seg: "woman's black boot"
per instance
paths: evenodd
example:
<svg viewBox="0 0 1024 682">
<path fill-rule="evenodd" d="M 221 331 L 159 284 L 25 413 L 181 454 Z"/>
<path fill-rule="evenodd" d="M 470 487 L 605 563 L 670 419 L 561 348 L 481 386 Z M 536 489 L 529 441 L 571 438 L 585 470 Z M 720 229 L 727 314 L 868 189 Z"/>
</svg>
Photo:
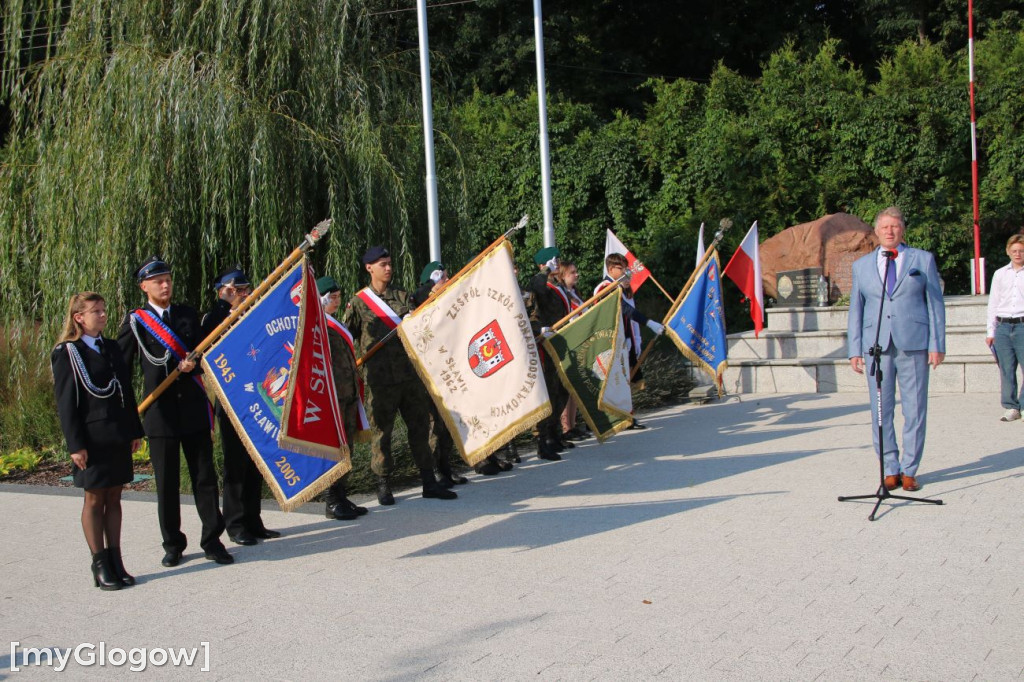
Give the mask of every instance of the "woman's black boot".
<svg viewBox="0 0 1024 682">
<path fill-rule="evenodd" d="M 123 583 L 114 573 L 110 563 L 110 559 L 107 550 L 102 550 L 101 552 L 93 554 L 92 569 L 94 580 L 94 585 L 105 591 L 119 590 L 123 588 Z"/>
</svg>

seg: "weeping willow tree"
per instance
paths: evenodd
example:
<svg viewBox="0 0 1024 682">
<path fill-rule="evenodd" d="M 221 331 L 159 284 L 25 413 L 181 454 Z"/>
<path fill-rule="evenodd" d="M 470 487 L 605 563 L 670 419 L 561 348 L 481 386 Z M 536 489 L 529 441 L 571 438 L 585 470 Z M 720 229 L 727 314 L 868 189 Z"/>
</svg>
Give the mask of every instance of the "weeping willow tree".
<svg viewBox="0 0 1024 682">
<path fill-rule="evenodd" d="M 239 261 L 256 277 L 269 272 L 315 222 L 329 216 L 335 220 L 327 244 L 317 248 L 317 263 L 351 291 L 359 280 L 358 254 L 369 243 L 389 244 L 405 277 L 413 275 L 420 237 L 414 234 L 410 209 L 422 205 L 422 145 L 416 53 L 390 49 L 385 31 L 364 1 L 347 0 L 7 0 L 3 11 L 2 104 L 9 110 L 10 130 L 0 156 L 0 221 L 6 236 L 0 254 L 0 314 L 14 361 L 8 379 L 15 381 L 52 345 L 69 293 L 88 288 L 105 294 L 114 325 L 123 310 L 142 301 L 129 273 L 149 254 L 163 254 L 176 270 L 176 297 L 202 306 L 210 301 L 209 283 L 222 268 Z"/>
</svg>

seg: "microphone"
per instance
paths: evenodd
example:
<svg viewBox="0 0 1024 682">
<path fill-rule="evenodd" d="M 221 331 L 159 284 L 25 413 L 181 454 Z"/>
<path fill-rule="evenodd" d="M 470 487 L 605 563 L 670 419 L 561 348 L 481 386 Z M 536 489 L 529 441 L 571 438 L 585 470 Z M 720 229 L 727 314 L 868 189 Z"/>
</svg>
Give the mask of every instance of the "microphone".
<svg viewBox="0 0 1024 682">
<path fill-rule="evenodd" d="M 897 258 L 897 252 L 893 250 L 882 250 L 882 256 L 888 259 L 893 260 Z"/>
</svg>

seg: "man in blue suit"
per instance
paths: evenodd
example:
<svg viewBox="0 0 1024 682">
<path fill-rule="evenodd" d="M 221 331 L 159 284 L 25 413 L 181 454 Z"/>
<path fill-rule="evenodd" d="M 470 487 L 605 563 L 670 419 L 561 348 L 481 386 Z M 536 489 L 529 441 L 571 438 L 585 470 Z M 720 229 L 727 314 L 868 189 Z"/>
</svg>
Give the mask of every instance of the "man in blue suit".
<svg viewBox="0 0 1024 682">
<path fill-rule="evenodd" d="M 854 262 L 848 325 L 848 353 L 852 369 L 863 375 L 866 359 L 875 340 L 879 306 L 884 295 L 879 341 L 883 379 L 881 390 L 884 485 L 889 491 L 902 484 L 903 490 L 914 491 L 920 488 L 916 478 L 925 440 L 928 386 L 928 365 L 935 369 L 942 363 L 945 353 L 945 311 L 939 276 L 934 257 L 930 252 L 908 247 L 902 243 L 905 227 L 904 214 L 896 207 L 890 207 L 877 214 L 874 230 L 881 247 Z M 904 419 L 902 458 L 897 444 L 894 426 L 895 391 L 898 380 Z M 874 446 L 878 451 L 877 410 L 874 376 L 868 376 Z M 886 282 L 886 252 L 895 252 Z"/>
</svg>

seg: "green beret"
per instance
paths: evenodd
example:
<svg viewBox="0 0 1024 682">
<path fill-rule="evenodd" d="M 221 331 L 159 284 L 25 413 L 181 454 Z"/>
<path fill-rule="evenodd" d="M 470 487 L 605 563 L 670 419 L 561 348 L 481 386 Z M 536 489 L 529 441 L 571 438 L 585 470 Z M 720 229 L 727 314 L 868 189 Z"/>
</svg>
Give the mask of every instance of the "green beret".
<svg viewBox="0 0 1024 682">
<path fill-rule="evenodd" d="M 439 261 L 433 261 L 425 266 L 421 274 L 420 280 L 420 284 L 424 285 L 431 281 L 437 282 L 439 278 L 434 278 L 434 273 L 439 271 L 443 272 L 445 270 L 445 266 Z"/>
<path fill-rule="evenodd" d="M 333 277 L 329 276 L 324 276 L 317 279 L 316 282 L 318 293 L 322 296 L 336 291 L 340 291 L 340 287 Z"/>
<path fill-rule="evenodd" d="M 560 253 L 557 247 L 552 246 L 543 248 L 536 253 L 534 257 L 534 262 L 538 265 L 545 264 L 553 258 L 560 256 Z"/>
</svg>

